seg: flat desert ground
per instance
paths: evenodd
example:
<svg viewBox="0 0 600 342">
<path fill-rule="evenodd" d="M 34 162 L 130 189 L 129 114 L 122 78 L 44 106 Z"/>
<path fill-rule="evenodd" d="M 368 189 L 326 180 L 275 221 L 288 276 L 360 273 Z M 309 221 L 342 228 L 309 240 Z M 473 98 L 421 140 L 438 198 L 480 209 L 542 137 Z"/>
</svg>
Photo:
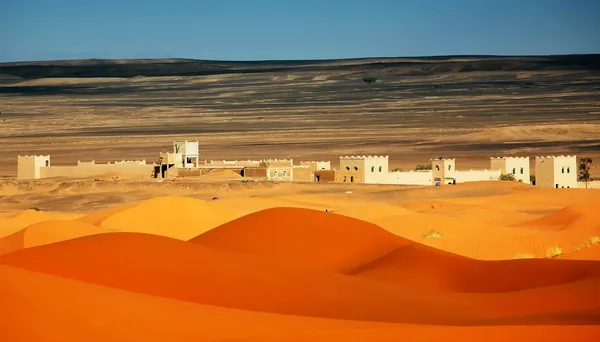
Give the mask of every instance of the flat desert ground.
<svg viewBox="0 0 600 342">
<path fill-rule="evenodd" d="M 312 62 L 252 65 L 185 61 L 174 77 L 173 61 L 138 62 L 134 67 L 115 62 L 92 61 L 0 64 L 1 145 L 0 214 L 0 341 L 536 341 L 596 341 L 600 331 L 600 189 L 544 189 L 512 181 L 473 182 L 438 187 L 318 183 L 245 182 L 235 172 L 214 172 L 201 177 L 160 180 L 105 176 L 83 179 L 16 180 L 16 154 L 51 154 L 53 164 L 74 164 L 77 160 L 154 159 L 160 150 L 169 150 L 173 139 L 199 140 L 207 159 L 241 159 L 271 157 L 302 159 L 331 159 L 336 167 L 338 154 L 390 154 L 393 167 L 412 168 L 438 155 L 457 157 L 457 169 L 489 166 L 489 155 L 523 155 L 574 154 L 594 157 L 598 150 L 598 58 L 589 56 L 580 60 L 525 58 L 483 62 L 465 58 L 450 62 L 405 60 Z M 375 74 L 381 81 L 365 85 L 361 77 Z"/>
</svg>

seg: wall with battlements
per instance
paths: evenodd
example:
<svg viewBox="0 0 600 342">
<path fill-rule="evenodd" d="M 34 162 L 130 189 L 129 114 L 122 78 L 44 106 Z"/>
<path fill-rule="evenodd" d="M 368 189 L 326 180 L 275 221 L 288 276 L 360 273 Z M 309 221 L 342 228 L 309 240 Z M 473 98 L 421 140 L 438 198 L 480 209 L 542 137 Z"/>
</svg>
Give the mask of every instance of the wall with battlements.
<svg viewBox="0 0 600 342">
<path fill-rule="evenodd" d="M 41 174 L 40 169 L 50 167 L 50 155 L 40 156 L 33 155 L 29 156 L 28 155 L 24 156 L 18 156 L 17 160 L 18 166 L 17 179 L 37 179 L 41 178 Z"/>
<path fill-rule="evenodd" d="M 578 188 L 577 177 L 577 161 L 576 156 L 569 156 L 558 156 L 536 157 L 535 166 L 536 186 L 544 188 Z"/>
<path fill-rule="evenodd" d="M 529 157 L 500 157 L 496 158 L 492 157 L 490 160 L 490 170 L 500 170 L 502 174 L 512 174 L 515 178 L 517 180 L 530 185 L 530 162 Z"/>
<path fill-rule="evenodd" d="M 105 164 L 98 164 L 93 161 L 91 162 L 84 162 L 78 161 L 78 164 L 73 166 L 52 166 L 40 168 L 40 178 L 63 177 L 80 178 L 110 174 L 122 175 L 143 178 L 150 178 L 151 176 L 154 165 L 152 164 L 146 164 L 146 160 L 139 160 L 137 161 L 125 161 L 109 162 Z"/>
</svg>

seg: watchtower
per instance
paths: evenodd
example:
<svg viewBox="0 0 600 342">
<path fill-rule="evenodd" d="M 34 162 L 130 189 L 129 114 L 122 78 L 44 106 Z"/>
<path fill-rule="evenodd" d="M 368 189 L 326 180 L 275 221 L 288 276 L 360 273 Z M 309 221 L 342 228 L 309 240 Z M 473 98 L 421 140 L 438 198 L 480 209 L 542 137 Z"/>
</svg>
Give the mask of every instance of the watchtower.
<svg viewBox="0 0 600 342">
<path fill-rule="evenodd" d="M 435 159 L 431 159 L 432 171 L 432 182 L 434 186 L 438 181 L 442 185 L 454 181 L 456 175 L 455 162 L 455 158 L 449 159 L 445 158 L 441 156 Z"/>
</svg>

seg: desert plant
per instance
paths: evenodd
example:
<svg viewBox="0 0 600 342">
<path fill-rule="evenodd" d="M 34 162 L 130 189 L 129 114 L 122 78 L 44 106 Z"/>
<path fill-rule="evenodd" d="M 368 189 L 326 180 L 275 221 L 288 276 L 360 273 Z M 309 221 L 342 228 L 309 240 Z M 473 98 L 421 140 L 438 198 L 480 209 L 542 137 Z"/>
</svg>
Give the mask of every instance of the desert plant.
<svg viewBox="0 0 600 342">
<path fill-rule="evenodd" d="M 377 80 L 377 78 L 373 76 L 366 76 L 368 77 L 363 77 L 363 82 L 370 84 L 376 82 Z"/>
<path fill-rule="evenodd" d="M 416 171 L 423 170 L 432 170 L 432 164 L 430 163 L 428 164 L 421 164 L 417 165 L 415 169 Z"/>
<path fill-rule="evenodd" d="M 401 168 L 395 168 L 391 171 L 394 172 L 403 172 L 403 169 Z"/>
<path fill-rule="evenodd" d="M 423 233 L 423 238 L 443 238 L 443 235 L 439 232 L 432 230 L 428 232 L 424 234 Z"/>
<path fill-rule="evenodd" d="M 499 176 L 499 180 L 516 181 L 518 181 L 517 180 L 513 174 L 502 174 Z"/>
<path fill-rule="evenodd" d="M 517 253 L 519 254 L 515 255 L 514 259 L 530 259 L 535 258 L 535 256 L 529 253 Z"/>
<path fill-rule="evenodd" d="M 588 237 L 585 242 L 584 242 L 580 245 L 574 248 L 574 251 L 579 251 L 585 248 L 591 247 L 592 245 L 599 244 L 600 242 L 600 236 L 590 236 L 592 237 Z"/>
<path fill-rule="evenodd" d="M 561 247 L 557 246 L 552 246 L 554 247 L 550 247 L 546 252 L 545 256 L 548 258 L 554 258 L 558 256 L 563 254 L 563 251 Z"/>
<path fill-rule="evenodd" d="M 585 182 L 586 188 L 588 187 L 588 184 L 591 179 L 590 176 L 590 169 L 592 162 L 592 158 L 586 157 L 584 158 L 580 158 L 578 168 L 578 179 L 581 181 Z"/>
</svg>

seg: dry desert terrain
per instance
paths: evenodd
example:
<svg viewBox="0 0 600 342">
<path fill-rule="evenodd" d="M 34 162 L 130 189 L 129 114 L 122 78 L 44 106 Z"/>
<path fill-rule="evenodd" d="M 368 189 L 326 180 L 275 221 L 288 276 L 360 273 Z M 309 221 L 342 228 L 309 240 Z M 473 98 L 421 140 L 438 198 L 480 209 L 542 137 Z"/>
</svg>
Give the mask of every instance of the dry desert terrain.
<svg viewBox="0 0 600 342">
<path fill-rule="evenodd" d="M 136 179 L 106 175 L 84 179 L 16 180 L 16 154 L 50 154 L 54 165 L 73 164 L 78 160 L 156 159 L 158 152 L 170 150 L 173 139 L 199 140 L 201 152 L 208 159 L 280 158 L 337 160 L 339 154 L 390 154 L 392 167 L 411 169 L 439 155 L 457 157 L 457 168 L 488 167 L 491 155 L 525 155 L 574 154 L 593 157 L 600 155 L 599 56 L 554 56 L 546 57 L 466 57 L 283 62 L 219 62 L 186 60 L 29 62 L 0 64 L 0 221 L 0 341 L 416 341 L 595 341 L 600 332 L 600 189 L 546 189 L 511 181 L 472 182 L 442 187 L 245 181 L 235 172 L 214 172 L 194 178 Z M 370 85 L 361 80 L 368 75 L 379 79 Z"/>
</svg>

